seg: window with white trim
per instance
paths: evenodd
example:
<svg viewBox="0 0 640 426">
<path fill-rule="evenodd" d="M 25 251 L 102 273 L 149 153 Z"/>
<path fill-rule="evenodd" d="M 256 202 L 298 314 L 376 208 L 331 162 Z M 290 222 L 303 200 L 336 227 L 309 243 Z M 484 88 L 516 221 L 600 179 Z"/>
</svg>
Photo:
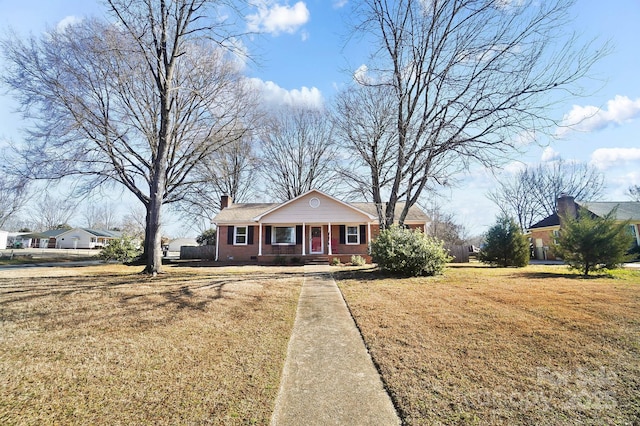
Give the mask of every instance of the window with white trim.
<svg viewBox="0 0 640 426">
<path fill-rule="evenodd" d="M 234 227 L 234 244 L 237 245 L 247 245 L 247 226 L 238 226 Z"/>
<path fill-rule="evenodd" d="M 346 231 L 346 244 L 359 244 L 359 226 L 347 226 Z"/>
<path fill-rule="evenodd" d="M 295 245 L 296 241 L 296 230 L 295 226 L 289 226 L 287 227 L 274 227 L 272 234 L 272 244 L 277 245 Z"/>
</svg>

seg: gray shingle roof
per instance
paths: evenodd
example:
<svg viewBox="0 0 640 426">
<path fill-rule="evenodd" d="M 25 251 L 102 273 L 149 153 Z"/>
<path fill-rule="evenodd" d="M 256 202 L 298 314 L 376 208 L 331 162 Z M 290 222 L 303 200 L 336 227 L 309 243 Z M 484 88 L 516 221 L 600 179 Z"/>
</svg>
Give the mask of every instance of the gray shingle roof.
<svg viewBox="0 0 640 426">
<path fill-rule="evenodd" d="M 603 217 L 617 207 L 615 219 L 621 221 L 631 220 L 632 221 L 640 221 L 640 202 L 588 202 L 576 201 L 576 204 L 580 207 L 585 209 L 599 217 Z M 531 226 L 529 229 L 533 229 L 560 225 L 560 220 L 558 214 L 554 213 Z"/>
<path fill-rule="evenodd" d="M 280 204 L 278 203 L 240 203 L 238 204 L 233 204 L 228 207 L 223 209 L 217 214 L 213 220 L 216 223 L 239 222 L 237 223 L 246 222 L 254 222 L 253 218 L 274 208 Z"/>
<path fill-rule="evenodd" d="M 530 226 L 529 229 L 534 229 L 547 227 L 552 226 L 559 226 L 560 224 L 560 219 L 557 213 L 553 213 L 553 214 Z"/>
<path fill-rule="evenodd" d="M 241 223 L 254 222 L 254 218 L 282 204 L 280 203 L 241 203 L 234 204 L 220 211 L 213 220 L 214 223 Z M 425 222 L 429 220 L 428 216 L 417 206 L 412 206 L 409 211 L 405 221 L 412 221 Z M 377 216 L 377 211 L 374 203 L 359 202 L 347 203 L 348 204 L 366 213 Z M 398 218 L 403 210 L 405 203 L 397 203 L 395 211 L 395 217 Z"/>
<path fill-rule="evenodd" d="M 601 217 L 606 215 L 617 207 L 615 218 L 616 220 L 625 221 L 625 220 L 640 221 L 640 202 L 577 202 L 577 204 L 584 208 Z"/>
<path fill-rule="evenodd" d="M 409 210 L 405 221 L 417 221 L 422 222 L 429 221 L 429 217 L 418 207 L 414 205 Z M 349 203 L 349 204 L 367 213 L 377 216 L 377 211 L 375 203 L 357 202 Z M 398 202 L 395 207 L 394 214 L 395 219 L 399 218 L 405 206 L 405 202 Z"/>
</svg>

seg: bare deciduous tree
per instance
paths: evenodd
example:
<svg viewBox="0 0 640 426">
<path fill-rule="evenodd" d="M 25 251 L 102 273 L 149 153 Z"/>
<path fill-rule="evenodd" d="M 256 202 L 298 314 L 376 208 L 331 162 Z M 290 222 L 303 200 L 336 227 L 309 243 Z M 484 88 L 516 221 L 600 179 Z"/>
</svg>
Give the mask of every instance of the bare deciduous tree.
<svg viewBox="0 0 640 426">
<path fill-rule="evenodd" d="M 144 239 L 146 226 L 146 209 L 138 205 L 138 206 L 131 207 L 130 211 L 124 215 L 120 228 L 123 233 L 137 239 Z"/>
<path fill-rule="evenodd" d="M 604 188 L 604 175 L 595 168 L 587 164 L 576 162 L 568 162 L 560 159 L 556 161 L 541 164 L 535 167 L 528 167 L 518 172 L 512 179 L 499 181 L 498 186 L 494 191 L 488 194 L 488 198 L 496 204 L 505 215 L 516 218 L 522 230 L 528 229 L 531 225 L 545 217 L 557 212 L 557 199 L 563 194 L 571 195 L 578 200 L 590 201 L 599 199 Z"/>
<path fill-rule="evenodd" d="M 201 233 L 211 228 L 211 221 L 220 209 L 221 195 L 229 195 L 236 202 L 247 202 L 254 192 L 256 185 L 256 177 L 258 170 L 258 159 L 254 151 L 252 141 L 247 137 L 230 143 L 213 153 L 194 168 L 192 180 L 199 182 L 193 185 L 178 206 L 177 210 L 193 223 L 196 230 Z"/>
<path fill-rule="evenodd" d="M 354 27 L 365 42 L 373 46 L 373 53 L 369 63 L 356 74 L 356 86 L 386 86 L 392 90 L 395 161 L 392 180 L 381 193 L 387 194 L 385 216 L 380 218 L 384 226 L 403 221 L 409 209 L 430 185 L 446 185 L 454 174 L 466 169 L 472 161 L 491 168 L 500 165 L 518 146 L 519 134 L 549 128 L 554 124 L 550 118 L 548 108 L 558 98 L 553 95 L 571 93 L 593 63 L 602 55 L 602 51 L 591 51 L 588 45 L 579 47 L 576 36 L 566 32 L 565 24 L 570 14 L 571 0 L 526 0 L 515 2 L 499 0 L 400 0 L 391 2 L 383 0 L 362 0 L 353 15 L 363 19 Z M 398 200 L 407 201 L 399 218 L 393 217 Z M 377 203 L 382 204 L 383 199 L 373 199 Z"/>
<path fill-rule="evenodd" d="M 443 241 L 448 245 L 464 245 L 467 241 L 467 232 L 463 224 L 457 223 L 454 213 L 445 212 L 441 205 L 437 201 L 432 199 L 430 202 L 422 204 L 421 207 L 429 217 L 430 220 L 428 234 L 435 238 Z"/>
<path fill-rule="evenodd" d="M 181 200 L 192 184 L 191 171 L 215 150 L 227 143 L 241 138 L 247 129 L 248 114 L 254 109 L 247 106 L 251 99 L 240 71 L 239 61 L 223 47 L 228 39 L 225 24 L 218 21 L 219 3 L 209 0 L 105 0 L 114 21 L 87 20 L 23 41 L 17 36 L 5 39 L 2 43 L 9 65 L 3 77 L 26 113 L 38 125 L 30 130 L 30 139 L 20 148 L 24 158 L 29 159 L 31 177 L 53 179 L 74 175 L 85 180 L 90 188 L 112 180 L 124 186 L 140 200 L 146 209 L 145 243 L 146 273 L 155 274 L 161 270 L 161 206 Z"/>
<path fill-rule="evenodd" d="M 77 201 L 63 195 L 53 195 L 45 191 L 41 198 L 37 200 L 30 210 L 29 215 L 33 218 L 36 230 L 43 231 L 54 229 L 71 228 L 70 222 L 78 205 Z"/>
<path fill-rule="evenodd" d="M 3 173 L 2 177 L 0 177 L 0 229 L 2 229 L 7 222 L 18 213 L 30 198 L 30 194 L 28 188 L 28 182 L 26 179 Z"/>
<path fill-rule="evenodd" d="M 110 230 L 117 226 L 117 208 L 111 202 L 92 201 L 88 201 L 87 204 L 82 213 L 85 224 L 88 228 Z"/>
<path fill-rule="evenodd" d="M 262 136 L 261 170 L 268 190 L 273 198 L 285 201 L 294 198 L 314 188 L 331 193 L 335 182 L 335 163 L 337 151 L 333 138 L 333 127 L 327 113 L 323 111 L 296 106 L 282 108 L 271 117 Z"/>
<path fill-rule="evenodd" d="M 529 169 L 519 171 L 513 179 L 499 179 L 497 188 L 486 196 L 497 205 L 504 217 L 510 217 L 516 219 L 521 230 L 525 230 L 538 220 L 543 217 L 538 202 L 531 192 L 531 185 L 532 181 Z"/>
<path fill-rule="evenodd" d="M 364 87 L 358 88 L 348 88 L 339 94 L 336 100 L 334 119 L 336 136 L 343 146 L 345 152 L 358 154 L 349 156 L 340 169 L 340 173 L 345 177 L 344 184 L 368 200 L 377 200 L 378 214 L 381 218 L 384 214 L 383 206 L 379 203 L 382 198 L 381 190 L 386 187 L 392 182 L 395 157 L 394 148 L 393 93 L 388 87 L 382 86 Z"/>
<path fill-rule="evenodd" d="M 633 185 L 628 188 L 627 193 L 632 200 L 635 201 L 640 202 L 640 185 Z"/>
</svg>

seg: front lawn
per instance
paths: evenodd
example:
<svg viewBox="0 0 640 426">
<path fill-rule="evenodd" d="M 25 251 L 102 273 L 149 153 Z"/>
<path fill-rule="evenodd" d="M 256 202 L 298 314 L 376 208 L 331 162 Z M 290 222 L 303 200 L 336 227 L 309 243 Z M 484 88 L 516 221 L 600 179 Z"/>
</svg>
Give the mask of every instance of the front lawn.
<svg viewBox="0 0 640 426">
<path fill-rule="evenodd" d="M 96 267 L 0 270 L 0 424 L 268 424 L 273 410 L 302 282 L 302 268 L 190 268 L 168 267 L 168 273 L 154 279 L 137 274 L 141 268 L 109 265 Z"/>
<path fill-rule="evenodd" d="M 500 269 L 471 264 L 449 267 L 441 277 L 402 279 L 387 278 L 371 269 L 334 274 L 405 424 L 555 425 L 560 424 L 640 424 L 640 271 L 625 271 L 610 277 L 584 279 L 562 267 L 531 266 L 520 269 Z"/>
</svg>

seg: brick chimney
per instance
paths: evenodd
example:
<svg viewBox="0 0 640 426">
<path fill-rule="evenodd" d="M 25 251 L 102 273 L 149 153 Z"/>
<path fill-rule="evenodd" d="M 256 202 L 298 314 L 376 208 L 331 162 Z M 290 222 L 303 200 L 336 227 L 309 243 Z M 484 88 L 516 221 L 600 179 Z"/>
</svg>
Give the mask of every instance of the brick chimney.
<svg viewBox="0 0 640 426">
<path fill-rule="evenodd" d="M 221 210 L 230 206 L 231 206 L 232 202 L 232 197 L 226 194 L 225 194 L 221 196 L 220 207 Z"/>
<path fill-rule="evenodd" d="M 557 211 L 560 218 L 566 217 L 573 218 L 577 218 L 577 206 L 573 197 L 566 194 L 561 194 L 557 201 Z"/>
</svg>

